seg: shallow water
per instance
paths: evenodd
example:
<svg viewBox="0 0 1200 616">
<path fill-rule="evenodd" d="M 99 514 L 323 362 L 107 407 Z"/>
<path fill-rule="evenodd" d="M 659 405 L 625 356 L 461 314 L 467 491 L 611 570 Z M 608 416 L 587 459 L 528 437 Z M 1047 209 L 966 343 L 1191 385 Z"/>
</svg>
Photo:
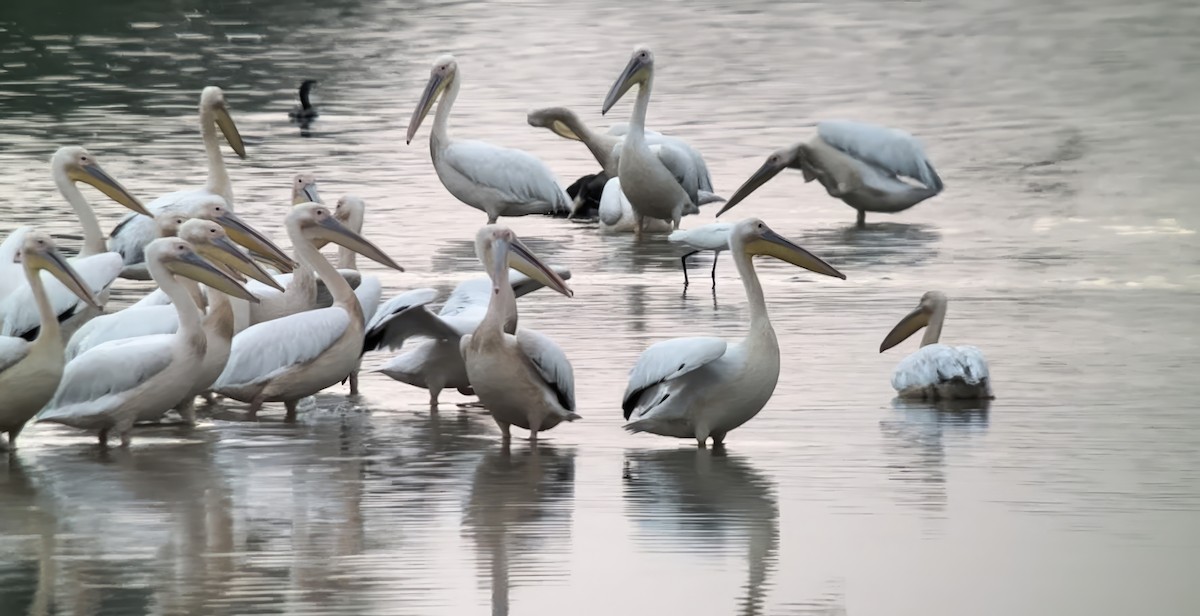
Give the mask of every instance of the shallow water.
<svg viewBox="0 0 1200 616">
<path fill-rule="evenodd" d="M 574 362 L 582 421 L 554 429 L 535 453 L 519 440 L 505 453 L 492 420 L 448 392 L 440 418 L 427 413 L 426 393 L 369 373 L 357 401 L 335 386 L 306 405 L 294 426 L 272 405 L 256 423 L 224 408 L 192 430 L 168 426 L 137 431 L 132 449 L 100 453 L 90 436 L 33 425 L 0 472 L 0 614 L 612 614 L 1194 614 L 1200 607 L 1193 571 L 1200 565 L 1200 387 L 1192 378 L 1200 294 L 1198 175 L 1200 8 L 1193 3 L 1021 2 L 602 3 L 329 1 L 94 3 L 68 0 L 0 7 L 0 234 L 32 221 L 77 244 L 76 222 L 50 180 L 45 163 L 58 145 L 85 144 L 114 176 L 143 199 L 204 181 L 194 115 L 198 91 L 221 84 L 251 153 L 246 161 L 227 156 L 241 215 L 279 239 L 292 173 L 314 172 L 326 201 L 354 192 L 369 202 L 367 234 L 410 270 L 402 275 L 369 265 L 390 292 L 421 286 L 443 289 L 481 272 L 469 242 L 484 217 L 446 194 L 429 164 L 427 125 L 410 147 L 402 134 L 434 57 L 456 53 L 464 83 L 451 125 L 455 134 L 526 149 L 546 160 L 565 183 L 596 167 L 582 147 L 525 124 L 528 108 L 569 105 L 598 127 L 626 119 L 628 102 L 600 119 L 599 104 L 635 42 L 652 44 L 658 68 L 649 124 L 688 140 L 704 152 L 719 192 L 728 197 L 773 148 L 807 137 L 818 119 L 846 116 L 901 127 L 920 136 L 948 187 L 944 194 L 897 216 L 869 215 L 865 231 L 853 228 L 854 212 L 788 171 L 732 212 L 757 217 L 840 268 L 849 280 L 822 279 L 775 261 L 759 265 L 785 365 L 772 402 L 755 420 L 730 435 L 725 457 L 697 451 L 688 443 L 622 432 L 619 402 L 628 368 L 648 343 L 701 332 L 740 337 L 748 312 L 730 257 L 722 255 L 715 294 L 705 284 L 711 257 L 696 256 L 691 289 L 683 294 L 677 253 L 663 242 L 598 235 L 592 225 L 535 217 L 505 220 L 547 261 L 572 268 L 574 300 L 539 292 L 521 300 L 521 320 L 556 338 Z M 978 345 L 989 357 L 998 399 L 986 409 L 942 409 L 892 402 L 890 370 L 916 342 L 879 355 L 882 335 L 932 287 L 952 297 L 944 339 Z M 322 116 L 304 135 L 286 119 L 298 81 L 315 77 Z M 88 191 L 109 229 L 122 208 Z M 131 302 L 146 286 L 121 282 L 113 305 Z M 711 209 L 684 226 L 711 221 Z"/>
</svg>

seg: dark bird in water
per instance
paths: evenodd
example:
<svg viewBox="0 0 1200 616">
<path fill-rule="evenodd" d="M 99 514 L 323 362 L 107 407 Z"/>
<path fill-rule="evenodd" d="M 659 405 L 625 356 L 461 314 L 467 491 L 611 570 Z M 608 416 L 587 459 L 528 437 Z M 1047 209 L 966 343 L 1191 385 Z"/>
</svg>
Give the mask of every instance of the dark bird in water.
<svg viewBox="0 0 1200 616">
<path fill-rule="evenodd" d="M 570 218 L 577 218 L 594 219 L 598 217 L 600 201 L 606 183 L 610 178 L 603 170 L 596 174 L 582 176 L 565 190 L 573 202 Z"/>
<path fill-rule="evenodd" d="M 304 80 L 299 88 L 299 93 L 300 105 L 295 107 L 289 113 L 289 117 L 295 120 L 302 121 L 307 121 L 317 117 L 319 115 L 317 109 L 311 104 L 309 96 L 313 86 L 319 82 L 312 80 Z"/>
</svg>

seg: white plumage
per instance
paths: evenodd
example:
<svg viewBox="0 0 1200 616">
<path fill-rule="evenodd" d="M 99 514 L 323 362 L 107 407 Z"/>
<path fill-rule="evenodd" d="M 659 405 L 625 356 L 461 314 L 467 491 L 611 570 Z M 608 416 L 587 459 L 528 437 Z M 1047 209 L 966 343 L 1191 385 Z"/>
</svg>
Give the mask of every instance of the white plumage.
<svg viewBox="0 0 1200 616">
<path fill-rule="evenodd" d="M 237 398 L 231 391 L 259 386 L 270 382 L 292 369 L 309 363 L 318 358 L 345 334 L 350 325 L 350 318 L 344 308 L 333 307 L 306 311 L 251 326 L 234 337 L 230 357 L 224 371 L 213 386 L 214 391 Z"/>
<path fill-rule="evenodd" d="M 0 301 L 0 335 L 21 337 L 30 339 L 38 335 L 38 312 L 31 288 L 25 283 Z M 118 276 L 122 267 L 119 255 L 112 253 L 103 253 L 96 255 L 75 258 L 70 261 L 73 268 L 87 284 L 94 295 L 102 295 Z M 43 273 L 41 277 L 45 286 L 47 297 L 61 322 L 89 310 L 89 306 L 49 274 Z M 76 327 L 83 325 L 77 322 Z"/>
<path fill-rule="evenodd" d="M 600 230 L 605 233 L 625 233 L 634 232 L 637 227 L 635 214 L 632 206 L 621 190 L 619 178 L 613 177 L 606 182 L 600 199 L 599 214 Z M 663 232 L 670 231 L 671 227 L 669 222 L 656 219 L 649 219 L 643 225 L 644 230 L 652 232 Z"/>
<path fill-rule="evenodd" d="M 83 326 L 71 337 L 65 352 L 68 360 L 100 345 L 111 341 L 150 335 L 176 333 L 179 324 L 178 313 L 170 303 L 162 305 L 140 306 L 132 306 L 118 312 L 100 315 Z"/>
<path fill-rule="evenodd" d="M 877 169 L 892 177 L 901 176 L 915 179 L 928 187 L 941 186 L 941 181 L 928 159 L 920 142 L 911 134 L 901 130 L 863 122 L 844 120 L 829 120 L 818 123 L 817 134 L 826 143 L 853 158 Z"/>
<path fill-rule="evenodd" d="M 686 230 L 677 230 L 670 233 L 668 237 L 669 242 L 685 246 L 692 250 L 681 256 L 681 262 L 685 277 L 685 289 L 689 283 L 687 272 L 687 258 L 701 251 L 713 251 L 714 255 L 711 275 L 714 289 L 716 284 L 715 271 L 719 253 L 729 248 L 728 238 L 733 225 L 729 223 L 712 223 Z"/>
<path fill-rule="evenodd" d="M 987 363 L 981 351 L 975 346 L 953 346 L 942 344 L 933 344 L 923 347 L 903 359 L 897 366 L 892 377 L 892 386 L 902 398 L 951 399 L 990 397 L 990 378 Z"/>
</svg>

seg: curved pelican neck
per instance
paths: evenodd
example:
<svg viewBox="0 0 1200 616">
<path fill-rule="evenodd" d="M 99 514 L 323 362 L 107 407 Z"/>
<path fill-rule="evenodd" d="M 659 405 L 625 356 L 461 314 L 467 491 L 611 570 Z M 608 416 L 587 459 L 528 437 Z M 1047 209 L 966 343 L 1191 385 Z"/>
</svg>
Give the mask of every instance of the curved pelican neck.
<svg viewBox="0 0 1200 616">
<path fill-rule="evenodd" d="M 773 332 L 767 312 L 764 293 L 751 256 L 745 250 L 741 242 L 737 242 L 735 247 L 731 249 L 737 270 L 742 280 L 750 309 L 750 331 L 748 338 L 761 333 Z"/>
<path fill-rule="evenodd" d="M 580 138 L 596 160 L 611 177 L 616 177 L 617 171 L 612 162 L 612 149 L 620 142 L 620 138 L 611 135 L 595 132 L 577 115 L 569 110 L 565 110 L 558 119 Z"/>
<path fill-rule="evenodd" d="M 206 154 L 208 169 L 208 174 L 205 185 L 205 190 L 211 193 L 221 195 L 231 208 L 233 204 L 233 196 L 231 184 L 220 149 L 220 145 L 216 127 L 214 113 L 211 107 L 202 104 L 200 111 L 200 126 Z"/>
<path fill-rule="evenodd" d="M 211 288 L 207 288 L 207 295 L 210 299 L 208 311 L 203 318 L 204 323 L 215 333 L 223 339 L 230 340 L 234 334 L 234 317 L 231 300 L 228 296 L 221 292 Z"/>
<path fill-rule="evenodd" d="M 25 268 L 27 280 L 36 302 L 40 323 L 40 328 L 34 344 L 39 344 L 44 340 L 48 341 L 61 340 L 60 327 L 56 313 L 47 296 L 40 272 L 26 264 Z"/>
<path fill-rule="evenodd" d="M 440 151 L 448 147 L 450 140 L 448 129 L 448 120 L 459 91 L 460 84 L 457 72 L 450 79 L 450 84 L 443 93 L 438 103 L 430 138 L 431 155 L 435 157 L 440 156 Z"/>
<path fill-rule="evenodd" d="M 638 85 L 638 93 L 630 120 L 629 129 L 625 137 L 626 141 L 642 145 L 645 141 L 645 126 L 653 80 L 653 70 L 651 69 L 645 80 Z"/>
<path fill-rule="evenodd" d="M 58 189 L 74 209 L 83 230 L 83 246 L 78 256 L 90 256 L 107 252 L 107 249 L 98 219 L 92 207 L 78 188 L 75 182 L 68 177 L 66 170 L 56 165 L 53 171 L 53 178 Z"/>
<path fill-rule="evenodd" d="M 177 332 L 194 345 L 203 343 L 205 339 L 202 327 L 202 316 L 198 307 L 187 287 L 171 272 L 159 260 L 152 259 L 147 262 L 152 277 L 158 284 L 160 289 L 169 297 L 177 312 L 179 319 L 179 328 Z"/>
<path fill-rule="evenodd" d="M 926 329 L 921 342 L 921 347 L 933 344 L 937 344 L 939 341 L 947 308 L 946 302 L 938 302 L 934 307 L 929 319 Z"/>
<path fill-rule="evenodd" d="M 297 225 L 288 223 L 288 233 L 300 262 L 310 268 L 331 293 L 335 305 L 342 307 L 349 313 L 352 321 L 362 323 L 363 319 L 362 311 L 357 298 L 349 284 L 320 252 Z"/>
</svg>

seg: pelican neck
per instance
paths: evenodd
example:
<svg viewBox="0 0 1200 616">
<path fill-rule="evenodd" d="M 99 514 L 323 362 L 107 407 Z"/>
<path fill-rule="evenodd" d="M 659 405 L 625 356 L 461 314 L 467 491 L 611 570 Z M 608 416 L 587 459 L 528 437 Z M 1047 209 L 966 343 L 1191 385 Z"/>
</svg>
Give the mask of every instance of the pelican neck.
<svg viewBox="0 0 1200 616">
<path fill-rule="evenodd" d="M 430 138 L 431 152 L 433 156 L 438 156 L 440 149 L 445 148 L 449 143 L 448 123 L 452 108 L 459 92 L 460 82 L 456 71 L 450 79 L 450 83 L 438 103 Z"/>
<path fill-rule="evenodd" d="M 357 298 L 349 284 L 319 251 L 299 226 L 297 222 L 289 221 L 287 227 L 289 237 L 302 267 L 307 266 L 324 283 L 334 299 L 334 304 L 339 306 L 348 311 L 352 320 L 362 321 L 362 311 Z"/>
<path fill-rule="evenodd" d="M 233 198 L 232 187 L 220 149 L 219 139 L 217 133 L 214 112 L 211 106 L 202 104 L 200 110 L 200 127 L 205 149 L 208 167 L 208 174 L 205 185 L 205 190 L 211 193 L 221 195 L 231 208 L 233 204 Z"/>
<path fill-rule="evenodd" d="M 74 181 L 69 178 L 65 170 L 60 166 L 56 165 L 53 171 L 53 178 L 60 192 L 70 204 L 77 215 L 83 231 L 83 247 L 78 256 L 90 256 L 103 253 L 107 251 L 100 225 L 93 209 L 79 189 Z"/>
<path fill-rule="evenodd" d="M 36 344 L 44 340 L 53 340 L 60 339 L 60 326 L 57 315 L 46 294 L 39 268 L 34 267 L 26 262 L 25 267 L 26 277 L 37 306 L 40 323 L 40 328 L 34 343 Z"/>
</svg>

